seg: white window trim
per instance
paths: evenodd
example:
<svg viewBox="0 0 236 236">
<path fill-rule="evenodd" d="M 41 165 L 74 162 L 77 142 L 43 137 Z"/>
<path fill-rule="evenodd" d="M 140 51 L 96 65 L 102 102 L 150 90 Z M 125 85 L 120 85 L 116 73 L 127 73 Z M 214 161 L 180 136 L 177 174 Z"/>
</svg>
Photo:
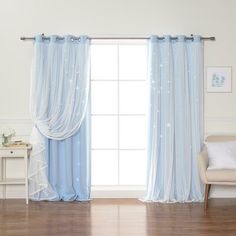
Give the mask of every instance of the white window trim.
<svg viewBox="0 0 236 236">
<path fill-rule="evenodd" d="M 92 186 L 91 189 L 91 198 L 142 198 L 145 194 L 145 186 L 140 186 L 134 185 L 136 186 L 128 185 L 130 186 L 125 185 L 113 186 L 114 185 L 108 186 L 100 186 L 96 185 L 98 186 Z"/>
</svg>

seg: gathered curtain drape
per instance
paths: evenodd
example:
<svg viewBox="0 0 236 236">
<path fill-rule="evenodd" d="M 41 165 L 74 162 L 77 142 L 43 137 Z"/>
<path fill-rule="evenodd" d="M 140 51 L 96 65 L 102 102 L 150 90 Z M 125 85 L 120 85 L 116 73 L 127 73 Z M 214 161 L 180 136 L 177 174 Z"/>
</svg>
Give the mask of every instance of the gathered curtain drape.
<svg viewBox="0 0 236 236">
<path fill-rule="evenodd" d="M 32 73 L 30 108 L 34 126 L 30 140 L 33 146 L 30 160 L 29 173 L 29 194 L 31 199 L 36 200 L 88 200 L 90 192 L 90 144 L 89 135 L 90 131 L 89 100 L 89 54 L 90 40 L 85 36 L 79 37 L 79 40 L 75 40 L 72 36 L 68 35 L 62 39 L 58 39 L 58 36 L 52 36 L 48 39 L 45 39 L 41 36 L 36 36 L 34 47 L 34 53 Z"/>
<path fill-rule="evenodd" d="M 171 39 L 170 36 L 165 36 L 163 40 L 159 40 L 157 36 L 152 36 L 149 41 L 148 49 L 149 93 L 148 140 L 147 190 L 144 201 L 175 202 L 201 201 L 203 197 L 203 192 L 197 169 L 197 155 L 201 148 L 203 140 L 203 43 L 200 36 L 194 36 L 192 40 L 186 40 L 185 36 L 180 36 L 175 40 Z"/>
</svg>

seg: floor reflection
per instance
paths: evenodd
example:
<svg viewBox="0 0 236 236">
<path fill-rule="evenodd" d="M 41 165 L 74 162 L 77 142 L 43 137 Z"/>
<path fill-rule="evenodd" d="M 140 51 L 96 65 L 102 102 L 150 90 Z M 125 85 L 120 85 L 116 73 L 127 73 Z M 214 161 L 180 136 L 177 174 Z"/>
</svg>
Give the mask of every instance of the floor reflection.
<svg viewBox="0 0 236 236">
<path fill-rule="evenodd" d="M 128 200 L 128 204 L 126 199 L 120 199 L 108 200 L 102 199 L 98 200 L 91 202 L 91 222 L 92 234 L 93 236 L 98 235 L 109 235 L 114 236 L 125 235 L 130 236 L 134 235 L 137 236 L 142 235 L 146 235 L 146 209 L 145 204 L 137 200 Z"/>
</svg>

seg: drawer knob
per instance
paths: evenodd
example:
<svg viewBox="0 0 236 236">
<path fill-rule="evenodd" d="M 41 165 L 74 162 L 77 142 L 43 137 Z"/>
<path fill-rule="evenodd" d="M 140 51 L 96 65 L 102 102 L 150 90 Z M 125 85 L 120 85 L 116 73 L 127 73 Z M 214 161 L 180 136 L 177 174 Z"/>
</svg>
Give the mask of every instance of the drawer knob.
<svg viewBox="0 0 236 236">
<path fill-rule="evenodd" d="M 11 154 L 13 154 L 13 151 L 10 151 Z"/>
</svg>

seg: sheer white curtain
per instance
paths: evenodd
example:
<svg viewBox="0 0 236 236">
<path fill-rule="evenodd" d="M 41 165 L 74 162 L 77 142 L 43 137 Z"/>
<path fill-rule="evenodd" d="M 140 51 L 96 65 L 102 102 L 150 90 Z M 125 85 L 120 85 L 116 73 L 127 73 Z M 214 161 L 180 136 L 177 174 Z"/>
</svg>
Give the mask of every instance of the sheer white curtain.
<svg viewBox="0 0 236 236">
<path fill-rule="evenodd" d="M 159 40 L 157 36 L 152 36 L 149 42 L 149 85 L 150 101 L 148 135 L 148 150 L 147 191 L 145 200 L 149 201 L 172 202 L 201 201 L 203 197 L 203 191 L 197 168 L 197 155 L 201 148 L 203 141 L 203 43 L 200 36 L 194 36 L 192 40 L 186 40 L 186 36 L 179 36 L 176 40 L 172 40 L 170 36 L 166 36 L 163 40 Z"/>
<path fill-rule="evenodd" d="M 54 199 L 56 194 L 49 184 L 47 174 L 47 164 L 45 160 L 45 146 L 44 139 L 45 137 L 56 140 L 64 140 L 74 135 L 79 129 L 83 121 L 87 111 L 89 92 L 89 40 L 86 36 L 82 36 L 76 41 L 72 36 L 68 35 L 63 40 L 58 38 L 58 36 L 51 36 L 49 40 L 45 39 L 41 36 L 36 36 L 34 47 L 34 57 L 33 59 L 30 106 L 34 126 L 30 140 L 33 146 L 30 162 L 29 173 L 29 194 L 31 199 L 38 200 L 40 194 L 40 199 Z"/>
</svg>

